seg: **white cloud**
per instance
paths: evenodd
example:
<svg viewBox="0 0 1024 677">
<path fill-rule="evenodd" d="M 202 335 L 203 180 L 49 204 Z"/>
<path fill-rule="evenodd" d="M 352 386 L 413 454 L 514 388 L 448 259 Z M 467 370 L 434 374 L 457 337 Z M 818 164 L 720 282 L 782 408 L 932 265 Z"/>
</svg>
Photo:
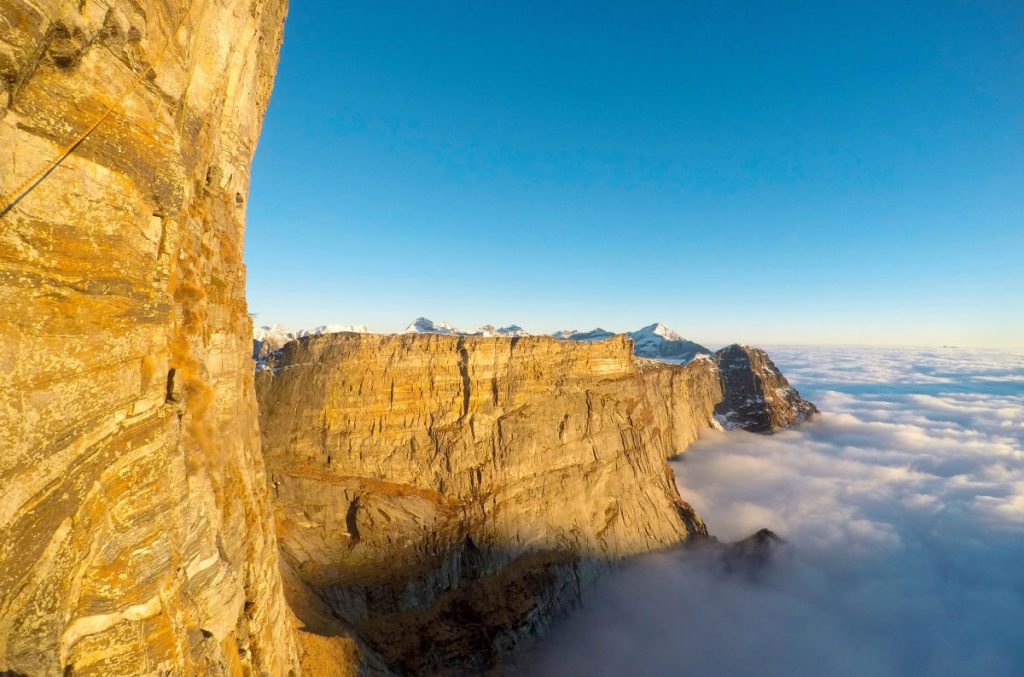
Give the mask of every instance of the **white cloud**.
<svg viewBox="0 0 1024 677">
<path fill-rule="evenodd" d="M 778 365 L 825 412 L 817 422 L 767 438 L 740 432 L 708 434 L 674 465 L 683 497 L 692 502 L 714 533 L 724 540 L 739 539 L 762 527 L 770 527 L 789 541 L 782 556 L 757 580 L 726 573 L 710 555 L 675 551 L 641 558 L 600 583 L 582 610 L 560 626 L 524 666 L 529 674 L 652 675 L 1024 675 L 1024 360 L 1021 356 L 978 351 L 775 348 L 770 352 Z"/>
</svg>

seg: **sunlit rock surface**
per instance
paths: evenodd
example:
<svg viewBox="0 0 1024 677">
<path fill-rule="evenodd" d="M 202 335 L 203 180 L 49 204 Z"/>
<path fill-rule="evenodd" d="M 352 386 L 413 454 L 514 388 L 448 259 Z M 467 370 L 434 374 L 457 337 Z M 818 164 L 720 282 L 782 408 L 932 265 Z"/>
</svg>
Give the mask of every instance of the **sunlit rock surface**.
<svg viewBox="0 0 1024 677">
<path fill-rule="evenodd" d="M 29 675 L 242 674 L 346 674 L 398 670 L 487 669 L 571 605 L 600 568 L 624 556 L 681 543 L 705 528 L 680 498 L 664 461 L 708 427 L 725 395 L 716 360 L 700 357 L 684 368 L 634 360 L 624 336 L 585 346 L 540 338 L 324 335 L 289 343 L 259 376 L 274 505 L 268 495 L 253 386 L 252 327 L 245 308 L 242 245 L 249 166 L 273 77 L 285 10 L 284 0 L 0 1 L 0 191 L 7 197 L 112 108 L 105 120 L 29 194 L 0 215 L 0 510 L 0 670 Z"/>
<path fill-rule="evenodd" d="M 436 671 L 455 665 L 467 670 L 487 670 L 570 608 L 601 568 L 626 556 L 670 547 L 707 532 L 699 518 L 680 498 L 664 459 L 685 449 L 703 429 L 716 426 L 715 410 L 726 398 L 716 361 L 707 355 L 682 366 L 635 358 L 626 335 L 595 342 L 563 342 L 548 337 L 492 338 L 430 334 L 385 335 L 335 334 L 290 341 L 257 375 L 263 445 L 276 507 L 276 522 L 284 559 L 338 617 L 351 624 L 396 669 L 409 672 Z"/>
<path fill-rule="evenodd" d="M 297 654 L 282 590 L 259 441 L 251 365 L 251 323 L 245 309 L 242 241 L 249 168 L 274 74 L 286 6 L 285 0 L 165 0 L 76 2 L 0 0 L 0 192 L 6 194 L 43 166 L 114 103 L 113 112 L 37 187 L 0 218 L 0 623 L 0 669 L 29 675 L 284 674 L 297 667 Z"/>
</svg>

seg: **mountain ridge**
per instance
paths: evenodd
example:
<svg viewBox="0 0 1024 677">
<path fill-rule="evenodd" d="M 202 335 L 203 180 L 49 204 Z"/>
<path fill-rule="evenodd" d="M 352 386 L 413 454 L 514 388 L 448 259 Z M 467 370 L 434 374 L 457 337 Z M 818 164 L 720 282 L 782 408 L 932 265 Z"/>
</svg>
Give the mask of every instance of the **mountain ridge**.
<svg viewBox="0 0 1024 677">
<path fill-rule="evenodd" d="M 313 330 L 291 329 L 283 325 L 263 326 L 254 330 L 254 359 L 261 360 L 291 340 L 305 336 L 347 332 L 391 334 L 433 334 L 459 336 L 503 336 L 507 337 L 550 336 L 557 339 L 584 342 L 605 340 L 621 334 L 633 340 L 634 354 L 640 357 L 685 363 L 700 354 L 712 354 L 711 350 L 700 344 L 685 338 L 659 321 L 633 331 L 623 332 L 612 332 L 599 327 L 588 331 L 570 330 L 561 330 L 548 334 L 534 334 L 515 324 L 499 327 L 488 324 L 469 330 L 459 328 L 446 321 L 435 322 L 425 317 L 421 316 L 410 322 L 402 332 L 371 332 L 363 325 L 328 324 L 320 326 Z"/>
</svg>

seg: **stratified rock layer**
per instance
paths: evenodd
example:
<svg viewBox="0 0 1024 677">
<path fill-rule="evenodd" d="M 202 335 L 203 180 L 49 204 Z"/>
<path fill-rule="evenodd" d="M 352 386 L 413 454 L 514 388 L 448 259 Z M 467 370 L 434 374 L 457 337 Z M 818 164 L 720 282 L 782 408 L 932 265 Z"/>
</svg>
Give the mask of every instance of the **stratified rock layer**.
<svg viewBox="0 0 1024 677">
<path fill-rule="evenodd" d="M 396 668 L 410 673 L 489 669 L 510 649 L 539 633 L 574 602 L 601 567 L 622 557 L 672 546 L 706 530 L 698 517 L 680 498 L 665 458 L 684 450 L 703 429 L 715 426 L 715 408 L 726 398 L 716 360 L 704 355 L 684 367 L 633 358 L 631 341 L 625 335 L 598 342 L 563 342 L 548 337 L 490 338 L 460 336 L 335 334 L 289 342 L 257 376 L 264 453 L 274 494 L 279 539 L 285 560 L 340 618 L 357 626 L 360 634 Z"/>
<path fill-rule="evenodd" d="M 6 194 L 55 157 L 113 103 L 113 112 L 35 189 L 0 218 L 0 639 L 0 669 L 29 675 L 286 673 L 298 664 L 283 594 L 259 442 L 251 369 L 251 323 L 246 313 L 242 240 L 250 163 L 273 78 L 286 6 L 284 0 L 171 0 L 63 2 L 55 0 L 0 0 L 0 193 Z"/>
<path fill-rule="evenodd" d="M 718 377 L 709 370 L 639 370 L 625 336 L 592 344 L 561 342 L 545 337 L 501 338 L 456 337 L 432 334 L 395 336 L 336 334 L 287 343 L 273 370 L 257 374 L 264 448 L 276 505 L 279 537 L 285 559 L 330 605 L 335 614 L 356 625 L 374 647 L 404 671 L 434 671 L 453 665 L 486 670 L 509 648 L 538 632 L 572 603 L 603 562 L 680 543 L 705 527 L 679 496 L 664 458 L 712 423 L 713 406 L 721 399 Z M 675 390 L 679 398 L 651 396 Z"/>
</svg>

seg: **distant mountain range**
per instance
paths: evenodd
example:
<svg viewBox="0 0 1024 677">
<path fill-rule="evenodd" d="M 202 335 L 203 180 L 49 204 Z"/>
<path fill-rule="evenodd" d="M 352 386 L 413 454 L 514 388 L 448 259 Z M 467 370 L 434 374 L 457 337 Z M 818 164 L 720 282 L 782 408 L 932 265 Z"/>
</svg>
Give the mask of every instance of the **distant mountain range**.
<svg viewBox="0 0 1024 677">
<path fill-rule="evenodd" d="M 687 362 L 698 355 L 713 353 L 708 348 L 687 339 L 659 322 L 626 334 L 634 341 L 634 354 L 640 357 L 676 362 Z M 295 330 L 279 325 L 260 327 L 254 330 L 254 359 L 258 360 L 277 350 L 290 340 L 306 336 L 342 332 L 370 333 L 364 325 L 350 325 L 328 324 L 309 330 L 303 329 Z M 462 336 L 495 336 L 516 337 L 533 335 L 516 324 L 497 328 L 492 325 L 484 325 L 472 330 L 460 329 L 446 322 L 435 322 L 420 316 L 409 324 L 402 333 L 429 333 Z M 589 331 L 563 330 L 550 334 L 556 339 L 578 341 L 600 341 L 617 334 L 598 327 Z"/>
<path fill-rule="evenodd" d="M 262 326 L 254 328 L 253 335 L 253 359 L 261 360 L 290 341 L 307 336 L 346 332 L 369 333 L 368 329 L 362 325 L 350 325 L 332 324 L 322 325 L 312 329 L 293 329 L 281 324 L 276 324 L 272 326 Z"/>
<path fill-rule="evenodd" d="M 476 329 L 469 331 L 458 329 L 446 322 L 436 323 L 424 317 L 420 317 L 410 323 L 402 333 L 433 333 L 466 336 L 505 336 L 509 337 L 526 336 L 530 334 L 517 325 L 510 325 L 506 327 L 496 328 L 492 325 L 484 325 Z"/>
</svg>

